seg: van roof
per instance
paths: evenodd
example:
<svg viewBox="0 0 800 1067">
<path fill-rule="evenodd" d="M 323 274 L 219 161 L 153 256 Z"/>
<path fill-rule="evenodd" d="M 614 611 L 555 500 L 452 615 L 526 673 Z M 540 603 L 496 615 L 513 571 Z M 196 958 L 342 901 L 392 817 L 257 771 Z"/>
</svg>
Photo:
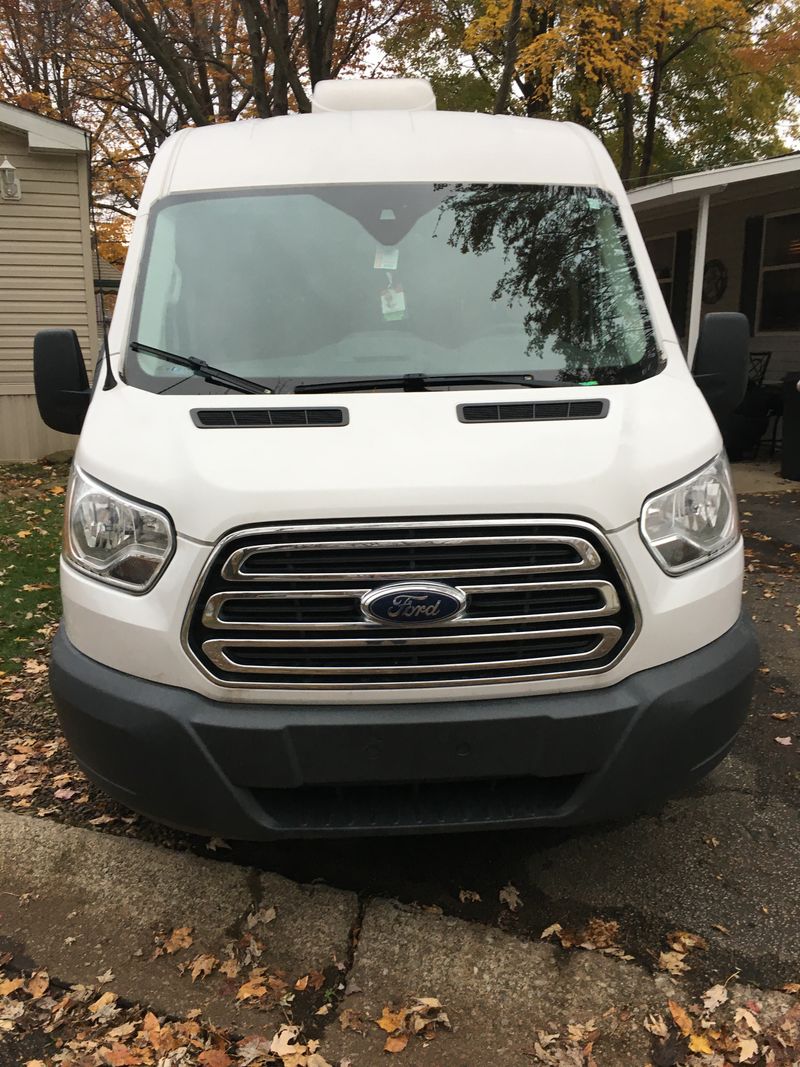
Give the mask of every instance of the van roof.
<svg viewBox="0 0 800 1067">
<path fill-rule="evenodd" d="M 151 171 L 142 204 L 169 193 L 242 188 L 351 183 L 445 181 L 593 185 L 624 196 L 615 168 L 599 141 L 586 130 L 574 124 L 517 117 L 438 111 L 360 111 L 295 115 L 183 130 L 165 142 Z"/>
</svg>

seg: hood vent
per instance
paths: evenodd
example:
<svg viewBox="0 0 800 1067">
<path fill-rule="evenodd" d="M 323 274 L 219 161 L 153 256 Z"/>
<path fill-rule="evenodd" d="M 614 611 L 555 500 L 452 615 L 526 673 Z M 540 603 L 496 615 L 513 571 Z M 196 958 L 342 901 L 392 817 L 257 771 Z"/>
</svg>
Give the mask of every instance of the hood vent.
<svg viewBox="0 0 800 1067">
<path fill-rule="evenodd" d="M 608 412 L 609 403 L 605 398 L 573 401 L 553 401 L 529 403 L 483 404 L 461 404 L 457 409 L 459 420 L 465 423 L 485 423 L 605 418 Z"/>
<path fill-rule="evenodd" d="M 318 407 L 320 408 L 254 408 L 232 409 L 215 408 L 207 409 L 195 409 L 191 411 L 192 420 L 199 428 L 238 428 L 299 427 L 330 427 L 348 425 L 349 413 L 345 408 Z"/>
</svg>

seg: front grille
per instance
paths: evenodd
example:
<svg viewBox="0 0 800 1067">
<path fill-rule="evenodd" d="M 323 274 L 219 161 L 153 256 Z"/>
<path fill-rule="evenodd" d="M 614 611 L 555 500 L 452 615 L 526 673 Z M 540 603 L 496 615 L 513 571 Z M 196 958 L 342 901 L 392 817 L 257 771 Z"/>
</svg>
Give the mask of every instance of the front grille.
<svg viewBox="0 0 800 1067">
<path fill-rule="evenodd" d="M 491 826 L 499 824 L 528 823 L 563 809 L 585 779 L 581 774 L 548 778 L 536 777 L 473 779 L 461 782 L 425 782 L 406 784 L 378 784 L 343 786 L 315 786 L 298 789 L 264 788 L 252 790 L 252 796 L 273 823 L 285 830 L 307 834 L 370 832 L 412 827 L 425 829 Z"/>
<path fill-rule="evenodd" d="M 209 674 L 223 684 L 248 687 L 334 689 L 379 689 L 518 681 L 557 674 L 603 670 L 623 652 L 635 629 L 634 609 L 603 537 L 586 523 L 522 518 L 486 518 L 298 524 L 243 531 L 226 538 L 215 554 L 187 616 L 185 636 L 190 651 Z M 414 625 L 382 624 L 364 618 L 360 599 L 374 589 L 405 580 L 437 581 L 461 589 L 468 599 L 464 613 L 449 621 Z"/>
</svg>

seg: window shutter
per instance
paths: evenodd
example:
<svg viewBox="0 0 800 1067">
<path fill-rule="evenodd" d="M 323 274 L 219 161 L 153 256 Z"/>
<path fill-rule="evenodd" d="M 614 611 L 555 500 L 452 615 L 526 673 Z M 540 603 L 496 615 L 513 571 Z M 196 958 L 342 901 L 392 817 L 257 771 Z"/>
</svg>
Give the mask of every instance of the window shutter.
<svg viewBox="0 0 800 1067">
<path fill-rule="evenodd" d="M 683 338 L 686 334 L 690 269 L 693 231 L 688 229 L 676 232 L 672 298 L 670 311 L 672 320 L 678 337 Z"/>
<path fill-rule="evenodd" d="M 757 331 L 756 314 L 763 234 L 763 216 L 748 217 L 745 223 L 740 298 L 740 311 L 748 317 L 751 336 Z"/>
</svg>

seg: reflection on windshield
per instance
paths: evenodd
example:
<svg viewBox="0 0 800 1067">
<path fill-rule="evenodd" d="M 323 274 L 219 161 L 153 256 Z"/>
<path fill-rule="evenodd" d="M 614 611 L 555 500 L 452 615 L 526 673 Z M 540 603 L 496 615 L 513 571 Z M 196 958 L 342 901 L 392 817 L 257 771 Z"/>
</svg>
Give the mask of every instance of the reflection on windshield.
<svg viewBox="0 0 800 1067">
<path fill-rule="evenodd" d="M 419 183 L 398 185 L 346 185 L 168 198 L 156 209 L 151 225 L 131 336 L 149 345 L 192 356 L 280 389 L 319 379 L 417 374 L 529 373 L 563 382 L 636 380 L 657 372 L 659 363 L 640 288 L 612 200 L 598 190 L 560 186 L 482 185 Z M 132 351 L 126 365 L 128 380 L 144 388 L 199 392 L 216 388 L 196 379 L 181 383 L 182 371 Z"/>
</svg>

